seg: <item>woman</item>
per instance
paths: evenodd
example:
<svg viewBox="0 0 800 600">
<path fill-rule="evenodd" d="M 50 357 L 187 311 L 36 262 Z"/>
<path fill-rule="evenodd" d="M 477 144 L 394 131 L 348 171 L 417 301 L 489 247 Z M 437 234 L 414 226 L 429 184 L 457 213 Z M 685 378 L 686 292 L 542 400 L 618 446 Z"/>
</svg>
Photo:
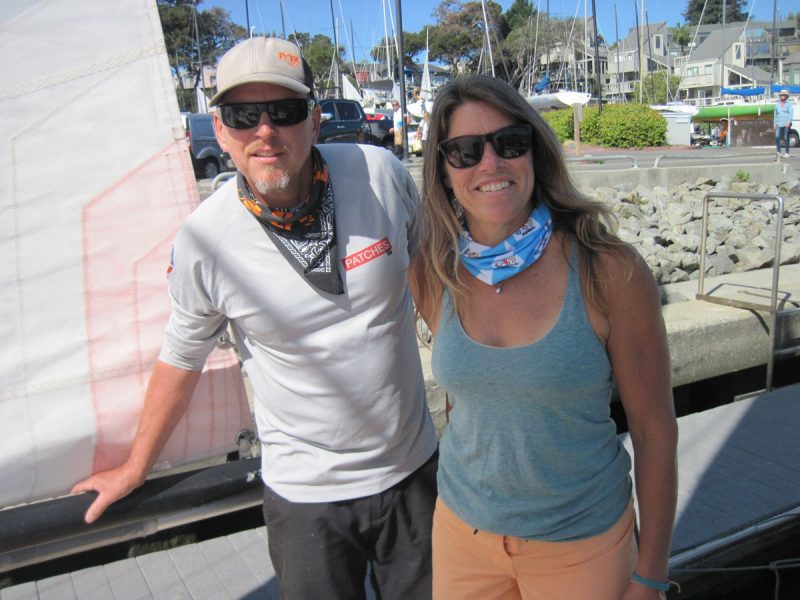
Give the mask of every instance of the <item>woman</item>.
<svg viewBox="0 0 800 600">
<path fill-rule="evenodd" d="M 496 79 L 476 76 L 457 79 L 438 92 L 432 115 L 429 135 L 430 153 L 425 163 L 419 254 L 410 274 L 417 309 L 434 333 L 432 364 L 435 378 L 448 394 L 448 425 L 440 443 L 439 494 L 433 529 L 434 599 L 540 598 L 572 600 L 663 599 L 676 498 L 676 425 L 671 394 L 669 359 L 658 288 L 644 260 L 609 231 L 609 210 L 581 194 L 570 181 L 558 141 L 544 121 L 513 88 Z M 635 544 L 629 457 L 620 444 L 609 411 L 613 374 L 625 412 L 635 455 L 636 490 L 640 520 L 639 544 Z"/>
</svg>

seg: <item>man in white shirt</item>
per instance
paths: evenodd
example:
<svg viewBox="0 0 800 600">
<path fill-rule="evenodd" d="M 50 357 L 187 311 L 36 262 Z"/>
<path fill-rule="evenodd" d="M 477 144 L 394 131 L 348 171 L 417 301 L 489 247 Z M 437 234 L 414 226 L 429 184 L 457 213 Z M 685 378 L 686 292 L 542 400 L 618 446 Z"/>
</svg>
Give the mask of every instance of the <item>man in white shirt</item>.
<svg viewBox="0 0 800 600">
<path fill-rule="evenodd" d="M 236 176 L 189 215 L 174 243 L 170 287 L 173 306 L 161 353 L 153 372 L 130 456 L 122 466 L 79 482 L 72 490 L 100 492 L 86 514 L 87 523 L 96 520 L 109 505 L 142 484 L 190 399 L 205 360 L 219 335 L 230 325 L 254 391 L 254 408 L 262 450 L 262 478 L 270 554 L 283 598 L 363 598 L 367 566 L 378 598 L 430 598 L 430 528 L 436 489 L 437 440 L 427 408 L 406 273 L 416 242 L 416 187 L 402 164 L 379 148 L 344 144 L 315 146 L 321 117 L 313 95 L 313 76 L 298 47 L 281 39 L 257 37 L 238 44 L 221 59 L 217 73 L 218 92 L 211 101 L 217 138 L 239 169 Z"/>
</svg>

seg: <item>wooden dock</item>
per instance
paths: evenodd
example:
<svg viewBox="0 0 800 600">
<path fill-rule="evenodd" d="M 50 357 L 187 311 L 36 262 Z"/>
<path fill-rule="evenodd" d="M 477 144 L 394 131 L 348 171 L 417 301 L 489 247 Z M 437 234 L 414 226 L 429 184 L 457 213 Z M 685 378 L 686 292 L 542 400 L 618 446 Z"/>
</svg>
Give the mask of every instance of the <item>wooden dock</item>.
<svg viewBox="0 0 800 600">
<path fill-rule="evenodd" d="M 733 564 L 753 553 L 761 553 L 761 562 L 768 561 L 764 553 L 784 539 L 797 539 L 800 532 L 800 383 L 746 400 L 680 418 L 678 509 L 670 564 L 672 577 L 684 586 L 684 593 L 675 598 L 688 598 L 707 587 L 708 576 L 693 569 Z M 278 599 L 277 585 L 267 552 L 267 535 L 264 526 L 214 539 L 1 589 L 0 600 L 56 599 L 60 600 L 229 599 Z"/>
</svg>

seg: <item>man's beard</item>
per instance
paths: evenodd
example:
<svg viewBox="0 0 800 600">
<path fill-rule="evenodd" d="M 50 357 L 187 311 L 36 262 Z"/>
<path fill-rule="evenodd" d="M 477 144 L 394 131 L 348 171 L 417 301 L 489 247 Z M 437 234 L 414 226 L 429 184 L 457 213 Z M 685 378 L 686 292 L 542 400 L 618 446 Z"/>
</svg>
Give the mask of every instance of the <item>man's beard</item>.
<svg viewBox="0 0 800 600">
<path fill-rule="evenodd" d="M 264 196 L 277 191 L 286 190 L 289 186 L 291 179 L 290 175 L 286 170 L 278 168 L 270 168 L 263 176 L 256 178 L 253 182 L 254 186 L 259 193 Z"/>
</svg>

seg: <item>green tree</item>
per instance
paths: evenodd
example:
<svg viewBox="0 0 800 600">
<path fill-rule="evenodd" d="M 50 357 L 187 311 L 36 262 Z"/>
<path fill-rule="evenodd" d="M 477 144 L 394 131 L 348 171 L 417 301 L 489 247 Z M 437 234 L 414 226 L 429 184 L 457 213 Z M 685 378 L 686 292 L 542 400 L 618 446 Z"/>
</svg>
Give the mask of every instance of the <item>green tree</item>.
<svg viewBox="0 0 800 600">
<path fill-rule="evenodd" d="M 331 68 L 334 56 L 334 43 L 327 35 L 317 34 L 312 37 L 307 33 L 297 33 L 292 39 L 300 48 L 314 75 L 315 86 L 319 91 L 334 87 L 334 83 L 330 79 Z M 344 47 L 340 46 L 337 54 L 339 67 L 342 71 Z"/>
<path fill-rule="evenodd" d="M 671 30 L 672 42 L 680 47 L 682 56 L 686 54 L 685 49 L 691 42 L 692 38 L 692 34 L 689 28 L 685 25 L 677 24 L 676 22 L 676 26 Z"/>
<path fill-rule="evenodd" d="M 424 30 L 420 32 L 404 32 L 403 36 L 404 64 L 411 65 L 419 57 L 424 54 L 426 46 L 426 35 Z M 378 44 L 371 49 L 370 55 L 374 61 L 386 63 L 386 46 L 387 39 L 383 38 Z M 394 38 L 390 37 L 388 41 L 389 50 L 392 54 L 392 60 L 393 64 L 397 64 L 396 55 L 396 48 Z M 399 77 L 399 72 L 395 72 L 395 77 Z"/>
<path fill-rule="evenodd" d="M 197 10 L 197 29 L 199 41 L 195 36 L 193 2 L 189 0 L 158 0 L 158 9 L 163 31 L 170 65 L 178 82 L 179 89 L 183 88 L 183 75 L 190 75 L 196 83 L 191 87 L 196 87 L 200 78 L 200 61 L 206 65 L 215 65 L 223 53 L 248 35 L 244 27 L 232 23 L 229 12 L 216 6 L 208 10 Z M 197 54 L 198 40 L 200 49 L 200 59 Z"/>
<path fill-rule="evenodd" d="M 483 8 L 480 2 L 462 2 L 458 0 L 443 0 L 433 13 L 438 23 L 430 29 L 430 59 L 449 63 L 455 72 L 460 62 L 466 63 L 468 71 L 475 71 L 482 50 L 486 34 L 483 12 Z M 509 31 L 500 5 L 490 0 L 485 4 L 490 26 L 489 34 L 496 59 L 501 56 L 499 45 Z"/>
<path fill-rule="evenodd" d="M 647 104 L 663 104 L 677 97 L 680 77 L 676 75 L 669 75 L 665 72 L 648 73 L 644 78 L 643 98 Z M 638 81 L 634 86 L 633 98 L 639 98 L 639 85 Z"/>
<path fill-rule="evenodd" d="M 572 19 L 547 18 L 545 13 L 539 13 L 538 18 L 538 24 L 536 16 L 531 22 L 513 29 L 506 38 L 503 44 L 503 50 L 508 62 L 510 74 L 510 82 L 516 87 L 529 69 L 533 69 L 535 83 L 544 73 L 539 71 L 549 48 L 551 52 L 551 59 L 555 60 L 554 48 L 564 41 L 566 34 L 573 26 Z M 573 39 L 580 40 L 584 39 L 582 22 L 574 22 Z"/>
<path fill-rule="evenodd" d="M 700 17 L 703 13 L 702 24 L 722 24 L 723 0 L 707 0 L 707 5 L 705 0 L 688 0 L 687 8 L 683 15 L 687 23 L 693 25 L 697 25 L 700 21 Z M 744 0 L 725 0 L 725 23 L 744 22 L 747 18 L 747 12 L 744 6 Z M 702 12 L 705 4 L 705 13 Z"/>
<path fill-rule="evenodd" d="M 521 27 L 526 27 L 529 23 L 530 18 L 536 14 L 536 10 L 529 0 L 515 0 L 504 16 L 510 30 L 513 31 Z"/>
</svg>

